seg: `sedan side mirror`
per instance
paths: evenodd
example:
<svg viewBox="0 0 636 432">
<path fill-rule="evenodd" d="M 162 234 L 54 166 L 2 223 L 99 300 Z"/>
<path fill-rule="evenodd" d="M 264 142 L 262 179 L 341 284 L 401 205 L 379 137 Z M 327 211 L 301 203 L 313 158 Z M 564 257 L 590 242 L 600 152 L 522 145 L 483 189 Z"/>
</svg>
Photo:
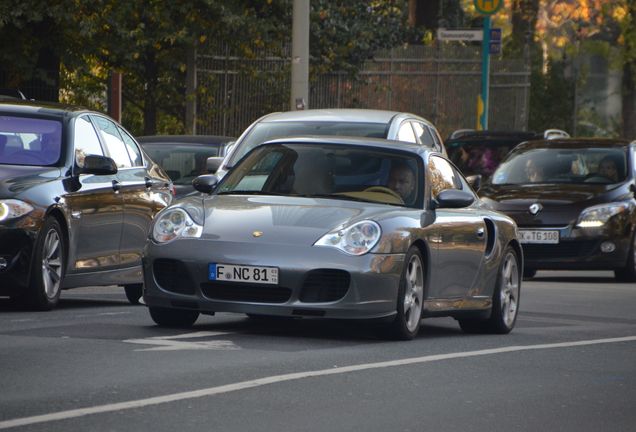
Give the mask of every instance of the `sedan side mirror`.
<svg viewBox="0 0 636 432">
<path fill-rule="evenodd" d="M 440 192 L 437 197 L 434 201 L 434 208 L 464 208 L 470 206 L 475 200 L 474 194 L 468 191 L 453 189 L 447 189 Z"/>
<path fill-rule="evenodd" d="M 214 174 L 218 170 L 222 163 L 224 159 L 223 157 L 209 157 L 206 162 L 206 166 L 207 170 L 210 174 Z"/>
<path fill-rule="evenodd" d="M 78 173 L 81 174 L 106 175 L 112 175 L 117 173 L 118 171 L 117 165 L 113 159 L 109 157 L 101 155 L 94 155 L 90 154 L 85 156 L 83 166 L 79 168 Z"/>
<path fill-rule="evenodd" d="M 209 194 L 213 192 L 219 181 L 218 177 L 211 174 L 202 175 L 195 178 L 192 182 L 193 187 L 198 191 L 203 193 L 207 193 Z"/>
</svg>

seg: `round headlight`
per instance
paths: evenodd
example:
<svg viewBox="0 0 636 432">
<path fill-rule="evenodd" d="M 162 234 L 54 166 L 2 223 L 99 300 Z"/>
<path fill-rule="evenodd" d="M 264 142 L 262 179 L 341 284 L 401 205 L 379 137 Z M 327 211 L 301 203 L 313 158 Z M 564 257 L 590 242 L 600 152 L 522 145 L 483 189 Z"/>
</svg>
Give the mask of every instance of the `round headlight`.
<svg viewBox="0 0 636 432">
<path fill-rule="evenodd" d="M 325 246 L 334 247 L 350 255 L 362 255 L 370 251 L 377 243 L 381 236 L 381 228 L 375 221 L 362 221 L 343 229 L 335 230 L 326 234 L 313 245 L 318 246 Z"/>
<path fill-rule="evenodd" d="M 170 208 L 158 215 L 153 227 L 152 236 L 155 241 L 159 243 L 163 243 L 171 241 L 178 237 L 197 238 L 201 236 L 202 230 L 202 226 L 195 223 L 188 213 L 181 208 Z"/>
</svg>

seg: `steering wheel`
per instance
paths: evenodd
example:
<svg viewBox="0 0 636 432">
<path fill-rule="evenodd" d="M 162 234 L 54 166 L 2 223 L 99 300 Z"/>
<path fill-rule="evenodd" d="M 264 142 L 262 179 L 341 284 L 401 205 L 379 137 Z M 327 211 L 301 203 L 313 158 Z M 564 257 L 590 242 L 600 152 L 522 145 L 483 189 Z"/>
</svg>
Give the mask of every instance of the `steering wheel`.
<svg viewBox="0 0 636 432">
<path fill-rule="evenodd" d="M 398 193 L 387 187 L 383 186 L 371 186 L 365 189 L 364 188 L 364 192 L 375 192 L 387 194 L 399 200 L 399 202 L 403 204 L 404 202 L 402 198 Z"/>
</svg>

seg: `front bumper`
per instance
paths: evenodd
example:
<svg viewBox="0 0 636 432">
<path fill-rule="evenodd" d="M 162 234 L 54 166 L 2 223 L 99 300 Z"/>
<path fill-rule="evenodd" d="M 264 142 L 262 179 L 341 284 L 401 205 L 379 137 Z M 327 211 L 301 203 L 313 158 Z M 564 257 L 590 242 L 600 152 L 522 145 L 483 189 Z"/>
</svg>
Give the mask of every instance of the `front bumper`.
<svg viewBox="0 0 636 432">
<path fill-rule="evenodd" d="M 398 288 L 404 261 L 404 254 L 368 254 L 356 257 L 347 255 L 333 248 L 284 245 L 270 245 L 250 243 L 230 243 L 197 239 L 180 239 L 167 244 L 158 245 L 151 242 L 147 243 L 143 258 L 144 281 L 144 300 L 147 306 L 198 310 L 202 312 L 229 312 L 285 316 L 305 316 L 344 319 L 366 319 L 387 317 L 396 314 Z M 275 286 L 232 282 L 214 283 L 208 279 L 208 263 L 279 267 L 279 284 Z"/>
<path fill-rule="evenodd" d="M 546 230 L 559 230 L 559 244 L 545 244 L 523 243 L 524 263 L 526 269 L 575 270 L 613 270 L 623 268 L 626 264 L 631 245 L 632 234 L 628 226 L 621 230 L 604 228 L 583 229 L 569 226 L 561 228 L 553 227 L 526 227 L 520 226 L 519 229 Z M 613 246 L 613 250 L 604 252 L 601 247 L 605 243 L 608 247 L 610 242 Z"/>
<path fill-rule="evenodd" d="M 34 246 L 37 236 L 37 232 L 20 228 L 8 227 L 0 224 L 0 294 L 5 295 L 13 295 L 24 289 L 28 284 L 30 272 L 30 264 Z"/>
</svg>

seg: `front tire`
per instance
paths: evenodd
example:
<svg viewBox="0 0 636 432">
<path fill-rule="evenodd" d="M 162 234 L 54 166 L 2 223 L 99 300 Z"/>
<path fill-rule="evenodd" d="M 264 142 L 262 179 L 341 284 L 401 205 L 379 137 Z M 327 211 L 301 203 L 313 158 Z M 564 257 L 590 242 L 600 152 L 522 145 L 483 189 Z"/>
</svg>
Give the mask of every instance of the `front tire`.
<svg viewBox="0 0 636 432">
<path fill-rule="evenodd" d="M 30 283 L 24 298 L 25 303 L 31 308 L 44 311 L 53 309 L 58 304 L 66 266 L 66 254 L 63 232 L 59 223 L 54 217 L 48 217 L 45 222 L 36 240 L 34 258 L 31 267 Z"/>
<path fill-rule="evenodd" d="M 514 249 L 509 245 L 505 251 L 500 266 L 495 289 L 493 294 L 491 315 L 489 319 L 484 320 L 466 319 L 458 320 L 462 330 L 468 333 L 484 333 L 507 334 L 514 328 L 518 313 L 520 295 L 521 277 L 521 273 L 519 267 L 519 259 Z"/>
<path fill-rule="evenodd" d="M 192 326 L 199 316 L 199 312 L 197 311 L 181 309 L 174 309 L 154 307 L 149 307 L 149 312 L 152 319 L 159 326 L 175 328 L 188 328 Z"/>
<path fill-rule="evenodd" d="M 632 237 L 632 242 L 625 267 L 614 271 L 616 280 L 622 282 L 636 282 L 636 231 Z"/>
<path fill-rule="evenodd" d="M 131 284 L 129 285 L 125 285 L 124 288 L 126 296 L 130 304 L 136 305 L 140 304 L 140 300 L 143 293 L 143 284 Z"/>
<path fill-rule="evenodd" d="M 399 340 L 411 340 L 418 334 L 420 327 L 423 307 L 424 295 L 424 288 L 425 280 L 422 254 L 417 247 L 413 246 L 408 250 L 405 259 L 405 263 L 400 282 L 397 301 L 397 315 L 388 328 L 391 338 Z"/>
</svg>

